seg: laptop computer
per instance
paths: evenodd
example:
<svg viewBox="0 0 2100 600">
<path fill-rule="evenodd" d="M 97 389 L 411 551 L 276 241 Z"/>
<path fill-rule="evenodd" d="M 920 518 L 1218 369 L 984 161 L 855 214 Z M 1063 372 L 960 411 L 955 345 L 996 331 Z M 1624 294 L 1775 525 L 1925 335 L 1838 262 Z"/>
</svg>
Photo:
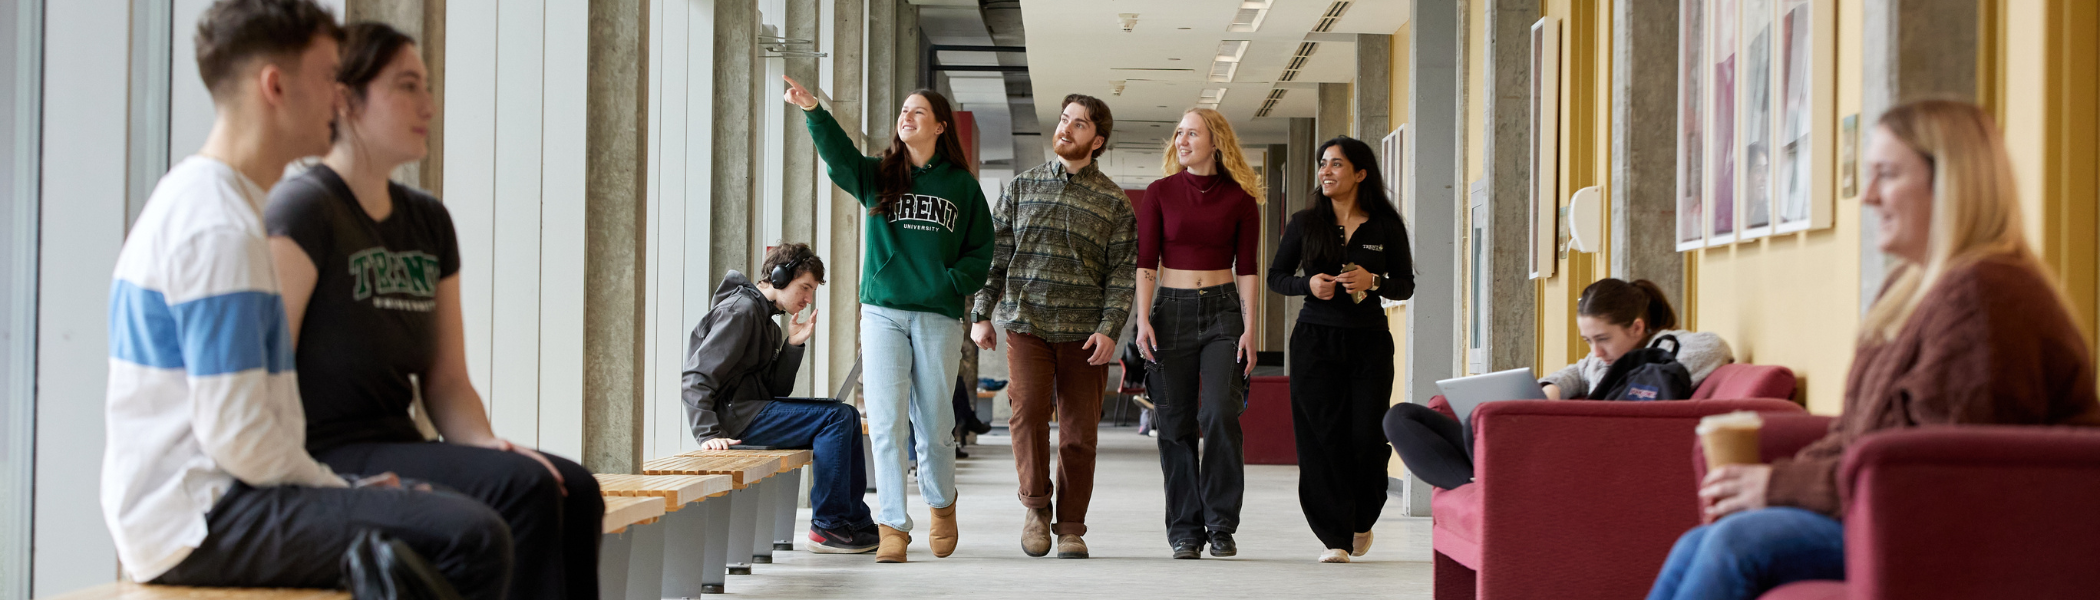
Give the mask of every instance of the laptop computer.
<svg viewBox="0 0 2100 600">
<path fill-rule="evenodd" d="M 1471 456 L 1473 435 L 1471 415 L 1478 406 L 1488 402 L 1506 400 L 1533 400 L 1546 399 L 1545 392 L 1530 368 L 1520 368 L 1492 373 L 1437 381 L 1437 386 L 1443 394 L 1463 428 L 1467 452 Z"/>
</svg>

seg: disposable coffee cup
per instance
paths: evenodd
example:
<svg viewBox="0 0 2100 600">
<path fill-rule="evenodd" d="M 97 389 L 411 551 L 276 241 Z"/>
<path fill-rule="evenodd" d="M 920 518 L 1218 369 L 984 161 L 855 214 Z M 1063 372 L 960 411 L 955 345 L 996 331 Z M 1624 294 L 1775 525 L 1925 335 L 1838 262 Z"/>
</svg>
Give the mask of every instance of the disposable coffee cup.
<svg viewBox="0 0 2100 600">
<path fill-rule="evenodd" d="M 1733 464 L 1753 465 L 1762 463 L 1759 450 L 1759 434 L 1763 420 L 1755 413 L 1746 410 L 1703 417 L 1695 430 L 1700 437 L 1709 470 Z"/>
</svg>

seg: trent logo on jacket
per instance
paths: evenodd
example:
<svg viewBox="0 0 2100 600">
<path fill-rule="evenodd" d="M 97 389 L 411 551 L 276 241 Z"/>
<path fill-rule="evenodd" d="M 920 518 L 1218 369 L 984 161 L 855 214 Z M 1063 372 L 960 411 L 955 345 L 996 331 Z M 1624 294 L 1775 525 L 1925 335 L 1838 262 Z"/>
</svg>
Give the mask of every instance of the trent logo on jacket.
<svg viewBox="0 0 2100 600">
<path fill-rule="evenodd" d="M 890 223 L 900 225 L 907 228 L 934 231 L 933 226 L 921 225 L 914 222 L 930 223 L 950 232 L 954 231 L 953 223 L 957 214 L 957 208 L 953 202 L 939 197 L 915 194 L 908 194 L 901 197 L 888 212 L 887 218 Z"/>
</svg>

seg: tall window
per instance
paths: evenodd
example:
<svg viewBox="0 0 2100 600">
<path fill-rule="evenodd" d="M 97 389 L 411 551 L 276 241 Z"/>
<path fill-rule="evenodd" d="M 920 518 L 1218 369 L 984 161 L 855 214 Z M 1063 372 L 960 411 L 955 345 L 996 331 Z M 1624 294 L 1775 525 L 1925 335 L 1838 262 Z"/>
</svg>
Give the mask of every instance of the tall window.
<svg viewBox="0 0 2100 600">
<path fill-rule="evenodd" d="M 0 150 L 0 600 L 29 599 L 34 413 L 33 400 L 35 325 L 39 123 L 41 2 L 26 0 L 0 0 L 0 82 Z"/>
</svg>

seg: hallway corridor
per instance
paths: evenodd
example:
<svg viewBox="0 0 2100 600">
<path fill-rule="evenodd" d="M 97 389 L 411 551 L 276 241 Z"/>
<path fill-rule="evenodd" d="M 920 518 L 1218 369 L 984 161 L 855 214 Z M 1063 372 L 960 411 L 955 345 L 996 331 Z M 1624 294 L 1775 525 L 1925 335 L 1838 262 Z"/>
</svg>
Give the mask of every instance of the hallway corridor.
<svg viewBox="0 0 2100 600">
<path fill-rule="evenodd" d="M 960 543 L 954 556 L 936 560 L 925 543 L 926 510 L 913 489 L 912 512 L 917 530 L 907 565 L 878 565 L 870 555 L 822 555 L 807 553 L 802 539 L 796 552 L 776 552 L 774 565 L 754 565 L 755 575 L 731 577 L 729 594 L 749 598 L 852 598 L 856 599 L 1029 597 L 1212 598 L 1332 598 L 1337 597 L 1430 598 L 1429 519 L 1400 517 L 1397 498 L 1388 503 L 1372 552 L 1350 564 L 1322 565 L 1312 562 L 1321 548 L 1306 525 L 1296 498 L 1297 469 L 1290 466 L 1249 465 L 1238 557 L 1179 561 L 1169 558 L 1162 519 L 1163 496 L 1153 438 L 1137 436 L 1133 427 L 1103 427 L 1100 436 L 1097 486 L 1089 517 L 1090 560 L 1031 558 L 1022 553 L 1018 544 L 1022 509 L 1014 494 L 1016 479 L 1008 437 L 983 435 L 958 464 Z M 797 524 L 806 532 L 808 509 L 802 510 Z"/>
</svg>

